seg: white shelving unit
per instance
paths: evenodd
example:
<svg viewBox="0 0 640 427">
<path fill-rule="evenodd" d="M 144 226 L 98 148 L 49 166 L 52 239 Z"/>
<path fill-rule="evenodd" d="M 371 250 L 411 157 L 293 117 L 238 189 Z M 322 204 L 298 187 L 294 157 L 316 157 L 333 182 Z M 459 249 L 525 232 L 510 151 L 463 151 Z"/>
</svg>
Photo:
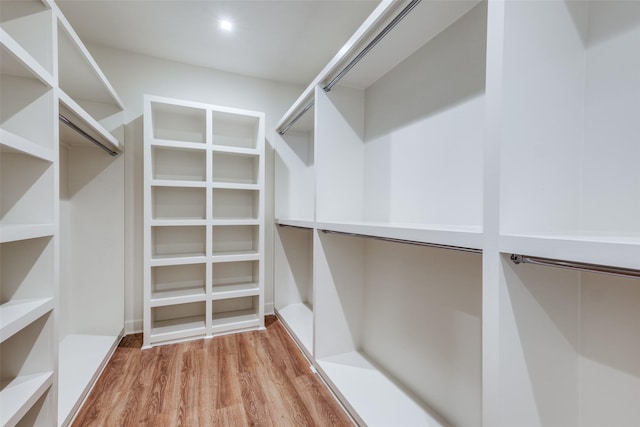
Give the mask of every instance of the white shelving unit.
<svg viewBox="0 0 640 427">
<path fill-rule="evenodd" d="M 0 367 L 0 422 L 3 426 L 26 425 L 53 425 L 56 409 L 57 348 L 54 315 L 57 284 L 58 235 L 57 220 L 57 159 L 55 82 L 53 64 L 54 16 L 49 4 L 39 1 L 3 3 L 0 9 L 0 285 L 0 352 L 2 359 Z"/>
<path fill-rule="evenodd" d="M 106 78 L 62 13 L 56 8 L 58 82 L 57 95 L 59 104 L 60 124 L 59 138 L 60 192 L 60 254 L 61 258 L 59 316 L 58 425 L 69 424 L 115 349 L 124 332 L 124 158 L 116 155 L 123 149 L 120 141 L 124 140 L 123 104 Z"/>
<path fill-rule="evenodd" d="M 638 334 L 640 246 L 638 151 L 640 78 L 640 33 L 640 4 L 622 1 L 382 2 L 287 112 L 276 128 L 283 136 L 276 143 L 276 192 L 275 297 L 277 314 L 354 417 L 365 425 L 493 425 L 631 426 L 640 423 L 640 338 Z M 415 7 L 335 85 L 333 79 L 408 3 Z M 546 265 L 513 264 L 511 254 L 524 255 L 527 262 L 551 261 Z M 622 278 L 595 272 L 600 269 L 629 269 Z M 555 268 L 565 264 L 582 270 Z"/>
<path fill-rule="evenodd" d="M 0 132 L 1 204 L 0 257 L 2 281 L 0 301 L 2 369 L 1 401 L 2 425 L 67 425 L 113 351 L 123 331 L 124 319 L 124 270 L 123 241 L 114 230 L 123 230 L 123 160 L 113 161 L 77 130 L 86 133 L 111 154 L 118 154 L 123 133 L 120 101 L 108 82 L 54 2 L 26 0 L 3 2 L 0 12 L 1 121 Z M 66 119 L 59 125 L 59 116 Z"/>
<path fill-rule="evenodd" d="M 498 133 L 500 154 L 499 225 L 499 288 L 504 293 L 499 314 L 503 335 L 500 341 L 501 378 L 509 379 L 502 382 L 499 396 L 504 407 L 504 425 L 527 419 L 528 424 L 579 426 L 626 426 L 640 423 L 638 400 L 640 389 L 640 337 L 637 330 L 640 301 L 639 279 L 558 269 L 549 266 L 515 265 L 508 258 L 509 253 L 640 270 L 640 178 L 636 170 L 640 155 L 638 144 L 640 80 L 640 60 L 634 53 L 640 45 L 640 5 L 635 2 L 593 2 L 564 3 L 560 2 L 508 2 L 498 12 L 504 13 L 503 46 L 498 52 L 503 76 L 499 89 L 502 94 L 495 110 L 503 119 Z"/>
<path fill-rule="evenodd" d="M 246 330 L 264 327 L 264 114 L 260 113 L 147 95 L 145 99 L 145 318 L 144 347 L 185 339 Z"/>
</svg>

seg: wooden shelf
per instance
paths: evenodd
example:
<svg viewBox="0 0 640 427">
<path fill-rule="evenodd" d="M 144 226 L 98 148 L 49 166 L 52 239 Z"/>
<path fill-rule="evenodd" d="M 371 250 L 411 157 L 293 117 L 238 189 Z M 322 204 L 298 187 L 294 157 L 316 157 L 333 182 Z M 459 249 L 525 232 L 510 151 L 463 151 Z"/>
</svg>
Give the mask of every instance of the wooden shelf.
<svg viewBox="0 0 640 427">
<path fill-rule="evenodd" d="M 0 317 L 2 320 L 2 325 L 0 325 L 0 342 L 4 341 L 12 336 L 16 333 L 25 328 L 34 321 L 53 310 L 54 302 L 53 297 L 44 298 L 17 300 L 12 300 L 0 305 Z"/>
</svg>

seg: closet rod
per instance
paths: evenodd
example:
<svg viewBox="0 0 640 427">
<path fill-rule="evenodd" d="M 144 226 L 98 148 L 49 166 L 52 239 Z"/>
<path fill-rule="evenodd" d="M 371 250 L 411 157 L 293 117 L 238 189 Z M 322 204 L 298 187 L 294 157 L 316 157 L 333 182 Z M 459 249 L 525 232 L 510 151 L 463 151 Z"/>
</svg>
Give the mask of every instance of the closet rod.
<svg viewBox="0 0 640 427">
<path fill-rule="evenodd" d="M 59 120 L 84 137 L 112 156 L 117 156 L 119 153 L 110 149 L 92 136 L 77 126 L 63 115 L 59 113 Z"/>
<path fill-rule="evenodd" d="M 377 34 L 375 38 L 362 50 L 358 54 L 355 58 L 348 63 L 323 89 L 325 92 L 329 92 L 333 87 L 340 80 L 371 50 L 418 4 L 422 0 L 412 0 L 381 32 Z M 310 104 L 309 104 L 281 130 L 277 132 L 281 135 L 284 135 L 292 125 L 300 119 L 314 104 L 314 100 L 312 100 Z"/>
<path fill-rule="evenodd" d="M 516 254 L 512 254 L 510 258 L 515 264 L 519 264 L 523 263 L 536 265 L 556 267 L 564 268 L 581 271 L 592 272 L 629 277 L 640 277 L 640 270 L 625 268 L 586 263 L 560 260 L 538 257 Z"/>
<path fill-rule="evenodd" d="M 433 243 L 423 242 L 401 239 L 392 238 L 353 233 L 322 229 L 321 232 L 328 234 L 338 234 L 352 237 L 367 238 L 389 242 L 406 244 L 429 247 L 441 249 L 453 250 L 457 251 L 480 254 L 483 253 L 481 249 L 463 247 L 448 245 Z"/>
<path fill-rule="evenodd" d="M 288 129 L 296 123 L 310 108 L 314 106 L 316 100 L 312 100 L 307 106 L 286 125 L 282 130 L 278 131 L 279 135 L 284 135 L 288 130 Z"/>
<path fill-rule="evenodd" d="M 286 224 L 278 224 L 279 227 L 286 227 L 298 229 L 305 230 L 310 230 L 314 229 L 312 227 L 308 227 L 298 226 Z"/>
<path fill-rule="evenodd" d="M 416 6 L 422 1 L 420 0 L 412 0 L 381 32 L 377 34 L 375 38 L 351 61 L 324 87 L 324 91 L 329 92 L 336 83 L 340 80 L 376 45 Z"/>
</svg>

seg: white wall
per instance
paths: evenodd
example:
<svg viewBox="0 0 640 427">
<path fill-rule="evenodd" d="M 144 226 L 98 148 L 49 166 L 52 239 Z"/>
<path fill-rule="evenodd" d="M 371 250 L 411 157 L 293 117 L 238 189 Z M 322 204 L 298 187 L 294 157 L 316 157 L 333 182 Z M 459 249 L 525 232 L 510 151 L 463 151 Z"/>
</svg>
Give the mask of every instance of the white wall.
<svg viewBox="0 0 640 427">
<path fill-rule="evenodd" d="M 142 331 L 143 305 L 142 251 L 143 219 L 142 195 L 143 191 L 143 94 L 150 94 L 266 112 L 266 192 L 266 282 L 265 297 L 267 314 L 273 311 L 273 273 L 272 269 L 273 241 L 273 143 L 280 137 L 274 130 L 277 122 L 304 89 L 300 86 L 253 78 L 160 59 L 95 45 L 87 45 L 90 51 L 121 98 L 125 106 L 125 177 L 126 181 L 125 258 L 125 332 Z"/>
</svg>

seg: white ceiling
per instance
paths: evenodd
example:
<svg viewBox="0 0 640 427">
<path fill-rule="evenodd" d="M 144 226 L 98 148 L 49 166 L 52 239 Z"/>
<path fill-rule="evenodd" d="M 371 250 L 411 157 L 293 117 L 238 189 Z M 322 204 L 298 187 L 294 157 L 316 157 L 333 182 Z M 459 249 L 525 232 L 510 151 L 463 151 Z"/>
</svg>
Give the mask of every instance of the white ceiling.
<svg viewBox="0 0 640 427">
<path fill-rule="evenodd" d="M 56 2 L 84 42 L 113 47 L 162 58 L 257 77 L 306 85 L 317 75 L 378 4 L 378 0 L 122 0 L 57 0 Z M 228 19 L 234 22 L 234 31 L 228 34 L 219 30 L 219 19 Z"/>
</svg>

